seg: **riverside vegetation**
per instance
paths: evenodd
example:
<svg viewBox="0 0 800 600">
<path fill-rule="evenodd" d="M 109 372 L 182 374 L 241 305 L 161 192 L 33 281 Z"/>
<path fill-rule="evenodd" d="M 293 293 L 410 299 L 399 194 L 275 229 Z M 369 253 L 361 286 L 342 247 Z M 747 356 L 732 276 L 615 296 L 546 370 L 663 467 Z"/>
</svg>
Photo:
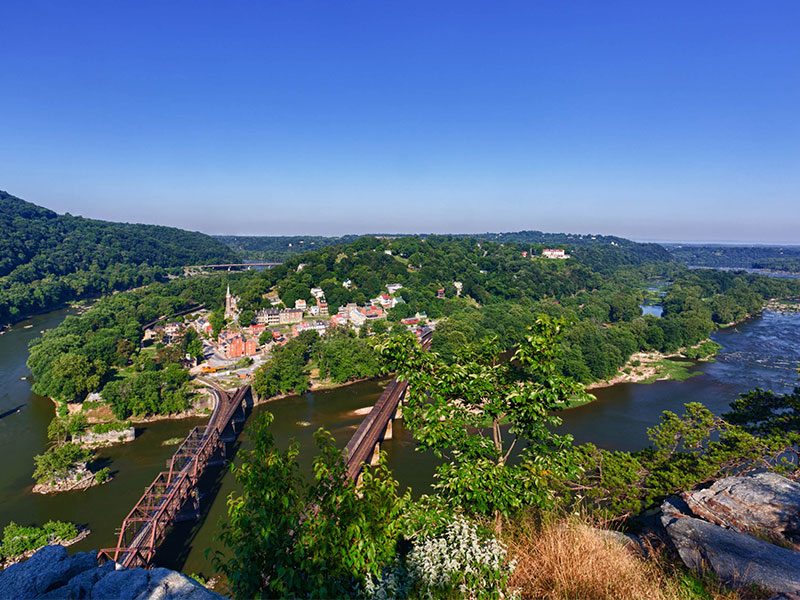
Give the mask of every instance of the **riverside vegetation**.
<svg viewBox="0 0 800 600">
<path fill-rule="evenodd" d="M 233 470 L 243 489 L 228 498 L 229 519 L 222 522 L 222 538 L 229 551 L 213 558 L 235 597 L 504 598 L 518 596 L 534 598 L 742 598 L 751 592 L 726 590 L 710 573 L 695 574 L 685 569 L 666 551 L 653 547 L 646 561 L 597 529 L 597 525 L 636 528 L 635 516 L 670 495 L 729 474 L 765 468 L 793 475 L 798 474 L 798 391 L 782 396 L 759 390 L 743 396 L 722 419 L 698 404 L 687 405 L 685 416 L 665 412 L 661 424 L 650 431 L 652 446 L 640 452 L 606 452 L 589 445 L 575 446 L 569 437 L 554 434 L 560 406 L 584 393 L 582 385 L 557 372 L 563 323 L 543 315 L 532 327 L 510 361 L 500 359 L 498 341 L 489 339 L 463 349 L 452 362 L 433 352 L 423 352 L 413 339 L 403 336 L 379 338 L 374 343 L 387 368 L 410 383 L 403 419 L 423 451 L 433 452 L 441 458 L 432 492 L 417 499 L 397 493 L 398 486 L 383 460 L 366 471 L 360 488 L 345 478 L 343 459 L 324 430 L 317 432 L 320 453 L 314 462 L 314 481 L 306 482 L 299 474 L 297 445 L 279 451 L 269 431 L 269 413 L 249 429 L 255 449 L 240 456 Z"/>
<path fill-rule="evenodd" d="M 179 346 L 141 348 L 144 323 L 202 304 L 213 309 L 210 320 L 217 332 L 226 324 L 221 312 L 227 286 L 240 297 L 241 323 L 227 326 L 246 326 L 254 311 L 271 306 L 268 294 L 277 292 L 288 305 L 301 298 L 311 302 L 310 287 L 320 286 L 332 307 L 352 302 L 361 304 L 381 291 L 385 282 L 401 282 L 404 301 L 389 311 L 388 319 L 362 328 L 360 335 L 333 331 L 323 339 L 308 334 L 275 351 L 255 377 L 255 390 L 264 397 L 293 392 L 304 393 L 315 380 L 335 384 L 378 375 L 380 360 L 366 339 L 368 333 L 402 333 L 401 319 L 421 312 L 438 322 L 433 349 L 446 360 L 453 360 L 460 349 L 489 335 L 496 335 L 504 350 L 518 346 L 541 313 L 565 321 L 559 343 L 563 351 L 554 359 L 556 372 L 584 383 L 615 378 L 635 352 L 673 353 L 702 343 L 716 326 L 734 322 L 759 311 L 767 299 L 800 294 L 800 281 L 709 271 L 689 271 L 666 260 L 670 255 L 649 245 L 585 240 L 570 250 L 574 258 L 558 262 L 522 254 L 539 251 L 541 245 L 441 236 L 420 237 L 409 236 L 391 240 L 363 237 L 347 245 L 335 245 L 288 258 L 285 264 L 270 270 L 180 279 L 102 298 L 82 316 L 69 318 L 31 344 L 28 363 L 34 376 L 34 392 L 74 406 L 97 391 L 118 420 L 177 413 L 192 405 L 194 394 L 187 372 L 179 365 L 184 353 L 202 355 L 202 345 L 190 328 Z M 653 278 L 668 279 L 661 318 L 642 314 L 639 305 L 649 294 L 647 288 Z M 73 471 L 87 458 L 68 444 L 57 444 L 40 464 L 58 469 L 58 479 L 64 475 L 61 466 L 71 456 Z M 446 298 L 436 297 L 442 287 Z"/>
<path fill-rule="evenodd" d="M 7 560 L 11 560 L 51 543 L 65 543 L 77 537 L 79 532 L 75 524 L 58 521 L 48 521 L 41 527 L 25 527 L 12 522 L 4 528 L 2 541 L 0 543 L 0 563 Z"/>
</svg>

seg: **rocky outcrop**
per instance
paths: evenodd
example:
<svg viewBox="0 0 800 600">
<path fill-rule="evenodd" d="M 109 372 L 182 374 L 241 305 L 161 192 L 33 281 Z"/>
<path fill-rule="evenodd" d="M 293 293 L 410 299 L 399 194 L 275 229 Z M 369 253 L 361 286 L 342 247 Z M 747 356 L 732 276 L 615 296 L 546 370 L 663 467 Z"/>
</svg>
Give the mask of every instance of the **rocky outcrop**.
<svg viewBox="0 0 800 600">
<path fill-rule="evenodd" d="M 25 562 L 13 565 L 0 573 L 0 598 L 71 599 L 113 598 L 123 600 L 140 600 L 149 599 L 170 600 L 224 600 L 223 596 L 206 589 L 192 579 L 180 573 L 166 569 L 116 569 L 113 562 L 98 566 L 95 552 L 77 553 L 70 556 L 63 546 L 51 545 L 43 548 Z"/>
<path fill-rule="evenodd" d="M 135 440 L 135 428 L 131 426 L 127 428 L 100 433 L 96 433 L 92 431 L 77 436 L 75 441 L 83 445 L 93 447 L 103 447 L 121 443 L 131 442 Z"/>
<path fill-rule="evenodd" d="M 755 584 L 771 591 L 784 594 L 800 594 L 800 552 L 793 549 L 786 541 L 798 535 L 798 511 L 800 507 L 800 485 L 770 472 L 746 477 L 731 477 L 720 480 L 707 489 L 689 492 L 663 502 L 660 520 L 669 539 L 686 565 L 695 570 L 712 569 L 722 582 L 734 587 Z M 778 546 L 766 540 L 782 542 Z"/>
<path fill-rule="evenodd" d="M 97 478 L 97 474 L 88 469 L 86 463 L 78 463 L 76 467 L 64 478 L 57 477 L 47 483 L 37 483 L 33 487 L 31 492 L 41 494 L 50 494 L 63 492 L 84 490 L 97 485 L 102 485 Z M 103 483 L 107 483 L 112 478 L 108 477 Z"/>
<path fill-rule="evenodd" d="M 789 540 L 800 541 L 800 484 L 773 473 L 767 472 L 748 477 L 728 477 L 717 481 L 710 488 L 682 493 L 682 497 L 694 515 L 709 522 L 740 532 L 764 532 L 783 537 Z"/>
<path fill-rule="evenodd" d="M 722 582 L 735 587 L 755 584 L 772 591 L 786 593 L 800 593 L 800 553 L 779 547 L 746 534 L 740 533 L 690 516 L 664 516 L 662 521 L 672 542 L 686 565 L 695 570 L 712 569 Z"/>
</svg>

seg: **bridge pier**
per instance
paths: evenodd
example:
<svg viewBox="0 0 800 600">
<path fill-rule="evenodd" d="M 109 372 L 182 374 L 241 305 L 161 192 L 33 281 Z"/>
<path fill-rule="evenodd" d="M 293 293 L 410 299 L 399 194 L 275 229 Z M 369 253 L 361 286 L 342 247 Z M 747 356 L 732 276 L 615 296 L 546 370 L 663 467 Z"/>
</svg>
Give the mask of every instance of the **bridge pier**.
<svg viewBox="0 0 800 600">
<path fill-rule="evenodd" d="M 381 448 L 380 445 L 380 441 L 375 444 L 375 445 L 369 462 L 370 466 L 374 466 L 378 463 L 380 456 L 380 452 Z"/>
</svg>

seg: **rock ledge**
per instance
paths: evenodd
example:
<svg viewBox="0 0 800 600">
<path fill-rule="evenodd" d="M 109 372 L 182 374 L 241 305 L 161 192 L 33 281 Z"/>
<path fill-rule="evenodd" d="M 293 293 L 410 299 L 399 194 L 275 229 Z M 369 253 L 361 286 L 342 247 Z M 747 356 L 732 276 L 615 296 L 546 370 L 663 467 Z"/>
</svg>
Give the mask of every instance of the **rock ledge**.
<svg viewBox="0 0 800 600">
<path fill-rule="evenodd" d="M 98 566 L 96 552 L 77 553 L 70 556 L 62 545 L 49 545 L 39 550 L 27 561 L 13 565 L 0 572 L 0 598 L 73 599 L 113 598 L 123 600 L 142 600 L 146 599 L 173 600 L 224 600 L 223 596 L 208 590 L 192 579 L 180 573 L 162 568 L 147 570 L 142 568 L 117 570 L 112 562 Z"/>
</svg>

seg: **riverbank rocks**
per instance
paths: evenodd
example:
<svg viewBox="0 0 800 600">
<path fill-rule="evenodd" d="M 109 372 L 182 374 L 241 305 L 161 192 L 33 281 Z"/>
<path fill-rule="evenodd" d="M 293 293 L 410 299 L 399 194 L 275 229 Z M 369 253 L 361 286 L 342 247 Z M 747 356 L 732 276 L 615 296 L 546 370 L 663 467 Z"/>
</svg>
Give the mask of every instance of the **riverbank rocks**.
<svg viewBox="0 0 800 600">
<path fill-rule="evenodd" d="M 135 428 L 132 426 L 127 428 L 118 430 L 110 431 L 103 433 L 97 433 L 90 431 L 84 434 L 78 435 L 76 439 L 77 442 L 90 447 L 103 447 L 121 443 L 127 443 L 135 440 Z"/>
<path fill-rule="evenodd" d="M 170 600 L 224 600 L 223 596 L 208 590 L 195 581 L 178 572 L 160 568 L 150 570 L 142 569 L 115 569 L 115 564 L 110 562 L 98 567 L 96 552 L 77 553 L 70 556 L 62 545 L 51 545 L 41 549 L 25 562 L 14 565 L 0 572 L 0 598 L 71 599 L 113 598 L 121 600 L 140 600 L 149 599 Z"/>
<path fill-rule="evenodd" d="M 691 511 L 698 517 L 715 524 L 742 532 L 760 531 L 782 537 L 795 542 L 800 541 L 800 484 L 773 473 L 766 472 L 748 477 L 728 477 L 717 481 L 709 488 L 680 494 Z"/>
<path fill-rule="evenodd" d="M 661 522 L 669 539 L 686 565 L 694 570 L 711 569 L 725 583 L 733 587 L 755 584 L 768 590 L 784 594 L 800 594 L 800 552 L 791 548 L 790 540 L 798 535 L 798 511 L 800 507 L 800 485 L 774 473 L 763 473 L 757 475 L 741 477 L 729 477 L 718 481 L 709 488 L 685 493 L 667 500 L 662 505 Z M 780 546 L 766 540 L 779 541 Z"/>
</svg>

